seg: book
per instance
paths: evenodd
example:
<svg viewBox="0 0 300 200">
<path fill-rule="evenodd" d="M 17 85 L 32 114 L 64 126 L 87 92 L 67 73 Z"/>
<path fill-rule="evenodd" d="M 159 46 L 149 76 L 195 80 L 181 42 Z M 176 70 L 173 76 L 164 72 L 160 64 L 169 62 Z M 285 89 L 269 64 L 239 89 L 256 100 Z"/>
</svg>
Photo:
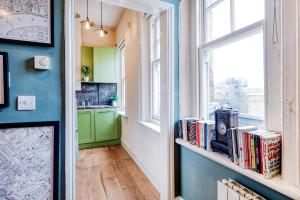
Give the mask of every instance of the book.
<svg viewBox="0 0 300 200">
<path fill-rule="evenodd" d="M 215 136 L 215 122 L 213 121 L 208 121 L 210 120 L 206 121 L 206 133 L 205 131 L 206 135 L 206 150 L 211 151 L 211 141 Z"/>
<path fill-rule="evenodd" d="M 248 169 L 251 169 L 252 164 L 251 161 L 252 161 L 251 156 L 251 150 L 250 145 L 251 147 L 250 133 L 246 133 L 246 147 L 247 155 L 246 153 L 247 157 L 248 165 Z"/>
<path fill-rule="evenodd" d="M 260 173 L 261 168 L 260 164 L 261 162 L 260 156 L 261 158 L 260 151 L 260 137 L 262 137 L 258 135 L 254 135 L 254 139 L 255 153 L 255 158 L 256 168 L 256 172 Z"/>
<path fill-rule="evenodd" d="M 235 127 L 235 129 L 233 129 L 231 133 L 232 133 L 232 142 L 233 156 L 233 160 L 235 164 L 239 164 L 239 151 L 238 146 L 239 146 L 237 138 L 237 135 L 238 137 L 237 132 L 238 131 Z"/>
<path fill-rule="evenodd" d="M 183 139 L 185 142 L 189 141 L 189 135 L 188 130 L 189 132 L 189 126 L 192 121 L 197 121 L 197 119 L 195 118 L 186 118 L 182 119 L 182 127 Z"/>
<path fill-rule="evenodd" d="M 192 121 L 191 121 L 188 126 L 189 128 L 189 132 L 188 130 L 189 134 L 189 140 L 190 144 L 195 145 L 196 145 L 196 122 Z"/>
<path fill-rule="evenodd" d="M 203 149 L 205 149 L 205 122 L 203 121 L 199 121 L 201 125 L 200 132 L 200 147 Z"/>
<path fill-rule="evenodd" d="M 200 121 L 196 121 L 196 145 L 199 149 L 200 148 L 200 144 L 201 130 L 201 125 Z"/>
<path fill-rule="evenodd" d="M 255 148 L 254 135 L 252 134 L 250 134 L 250 145 L 251 161 L 251 166 L 250 170 L 251 169 L 254 171 L 256 171 L 256 163 Z"/>
<path fill-rule="evenodd" d="M 245 126 L 243 127 L 239 127 L 237 128 L 238 132 L 238 141 L 239 159 L 239 166 L 245 169 L 248 168 L 248 159 L 247 142 L 247 132 L 250 131 L 257 130 L 257 127 L 255 126 Z"/>
<path fill-rule="evenodd" d="M 279 133 L 262 130 L 257 130 L 255 131 L 250 131 L 250 133 L 255 139 L 255 153 L 256 171 L 262 174 L 264 174 L 264 168 L 265 170 L 267 166 L 265 165 L 268 165 L 268 161 L 266 159 L 267 154 L 268 156 L 267 147 L 264 145 L 267 145 L 266 140 L 267 142 L 267 138 L 271 138 L 276 137 L 274 138 L 281 137 Z M 279 164 L 279 170 L 280 172 L 281 156 L 280 158 L 281 152 L 279 152 L 279 160 L 277 163 L 278 166 Z M 280 145 L 280 149 L 281 151 L 281 147 Z M 276 174 L 278 172 L 277 170 Z"/>
<path fill-rule="evenodd" d="M 179 120 L 178 123 L 178 132 L 179 138 L 183 139 L 182 125 L 182 120 Z"/>
<path fill-rule="evenodd" d="M 188 141 L 187 130 L 187 126 L 186 121 L 184 118 L 182 121 L 182 133 L 183 137 L 182 135 L 184 141 L 187 142 Z"/>
<path fill-rule="evenodd" d="M 263 149 L 263 174 L 265 178 L 269 179 L 281 171 L 281 146 L 282 138 L 281 134 L 277 133 L 275 133 L 263 137 L 262 139 Z"/>
<path fill-rule="evenodd" d="M 227 129 L 227 134 L 228 150 L 229 150 L 228 154 L 228 158 L 233 162 L 234 162 L 233 149 L 233 142 L 232 138 L 233 132 L 235 128 L 231 128 Z"/>
</svg>

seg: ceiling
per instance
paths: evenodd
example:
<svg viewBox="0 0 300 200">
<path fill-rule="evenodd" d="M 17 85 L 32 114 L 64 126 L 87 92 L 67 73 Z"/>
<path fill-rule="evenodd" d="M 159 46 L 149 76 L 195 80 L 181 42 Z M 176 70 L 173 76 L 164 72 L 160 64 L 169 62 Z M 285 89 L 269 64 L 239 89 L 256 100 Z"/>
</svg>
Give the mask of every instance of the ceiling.
<svg viewBox="0 0 300 200">
<path fill-rule="evenodd" d="M 124 10 L 124 8 L 115 6 L 105 3 L 103 3 L 103 25 L 105 28 L 114 29 L 118 24 L 120 18 Z M 100 9 L 101 11 L 100 1 L 98 0 L 88 0 L 89 2 L 89 17 L 96 25 L 100 25 L 101 23 L 100 18 L 101 14 Z M 81 18 L 81 19 L 85 19 L 87 14 L 87 0 L 76 0 L 76 12 L 80 14 Z"/>
</svg>

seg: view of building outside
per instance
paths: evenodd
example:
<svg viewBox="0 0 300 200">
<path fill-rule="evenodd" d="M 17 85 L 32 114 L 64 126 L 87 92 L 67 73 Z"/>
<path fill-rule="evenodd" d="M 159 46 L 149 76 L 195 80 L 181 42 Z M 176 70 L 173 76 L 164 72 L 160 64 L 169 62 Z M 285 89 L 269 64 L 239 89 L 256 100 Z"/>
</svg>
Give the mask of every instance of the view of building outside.
<svg viewBox="0 0 300 200">
<path fill-rule="evenodd" d="M 261 31 L 232 43 L 209 50 L 206 53 L 206 67 L 208 67 L 209 93 L 209 111 L 211 115 L 216 109 L 222 107 L 230 107 L 239 111 L 240 114 L 263 119 L 264 115 L 264 71 L 263 48 L 263 33 Z M 238 49 L 246 49 L 242 51 Z"/>
</svg>

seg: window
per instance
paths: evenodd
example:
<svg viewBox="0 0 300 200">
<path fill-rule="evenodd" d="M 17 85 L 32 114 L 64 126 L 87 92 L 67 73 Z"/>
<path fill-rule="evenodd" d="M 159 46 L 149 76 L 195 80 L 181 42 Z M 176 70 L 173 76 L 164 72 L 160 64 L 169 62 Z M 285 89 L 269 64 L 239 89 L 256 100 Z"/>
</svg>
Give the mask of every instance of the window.
<svg viewBox="0 0 300 200">
<path fill-rule="evenodd" d="M 159 122 L 160 118 L 160 23 L 159 16 L 158 18 L 154 18 L 152 21 L 151 32 L 151 115 L 152 121 Z"/>
<path fill-rule="evenodd" d="M 202 68 L 202 85 L 206 88 L 202 88 L 202 93 L 207 97 L 204 105 L 207 109 L 205 115 L 212 118 L 214 110 L 221 107 L 230 107 L 239 110 L 242 124 L 252 123 L 256 120 L 255 125 L 262 125 L 265 115 L 265 93 L 264 88 L 265 82 L 264 73 L 265 69 L 264 50 L 264 1 L 260 0 L 203 0 L 202 10 L 204 14 L 202 22 L 203 37 L 201 42 Z"/>
<path fill-rule="evenodd" d="M 120 74 L 120 101 L 121 110 L 124 111 L 125 111 L 125 101 L 126 97 L 125 92 L 126 90 L 125 75 L 125 42 L 124 39 L 119 46 L 119 56 Z"/>
</svg>

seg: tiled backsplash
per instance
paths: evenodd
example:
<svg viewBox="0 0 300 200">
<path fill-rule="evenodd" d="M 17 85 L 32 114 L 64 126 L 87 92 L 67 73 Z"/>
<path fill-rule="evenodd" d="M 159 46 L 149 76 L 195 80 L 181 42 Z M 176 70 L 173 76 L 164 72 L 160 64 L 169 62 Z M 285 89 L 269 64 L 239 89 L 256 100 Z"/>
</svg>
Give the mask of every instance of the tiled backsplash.
<svg viewBox="0 0 300 200">
<path fill-rule="evenodd" d="M 78 105 L 82 105 L 83 100 L 84 101 L 86 105 L 109 105 L 111 96 L 113 96 L 117 94 L 117 84 L 113 83 L 82 83 L 81 87 L 81 91 L 76 91 L 77 106 Z"/>
</svg>

